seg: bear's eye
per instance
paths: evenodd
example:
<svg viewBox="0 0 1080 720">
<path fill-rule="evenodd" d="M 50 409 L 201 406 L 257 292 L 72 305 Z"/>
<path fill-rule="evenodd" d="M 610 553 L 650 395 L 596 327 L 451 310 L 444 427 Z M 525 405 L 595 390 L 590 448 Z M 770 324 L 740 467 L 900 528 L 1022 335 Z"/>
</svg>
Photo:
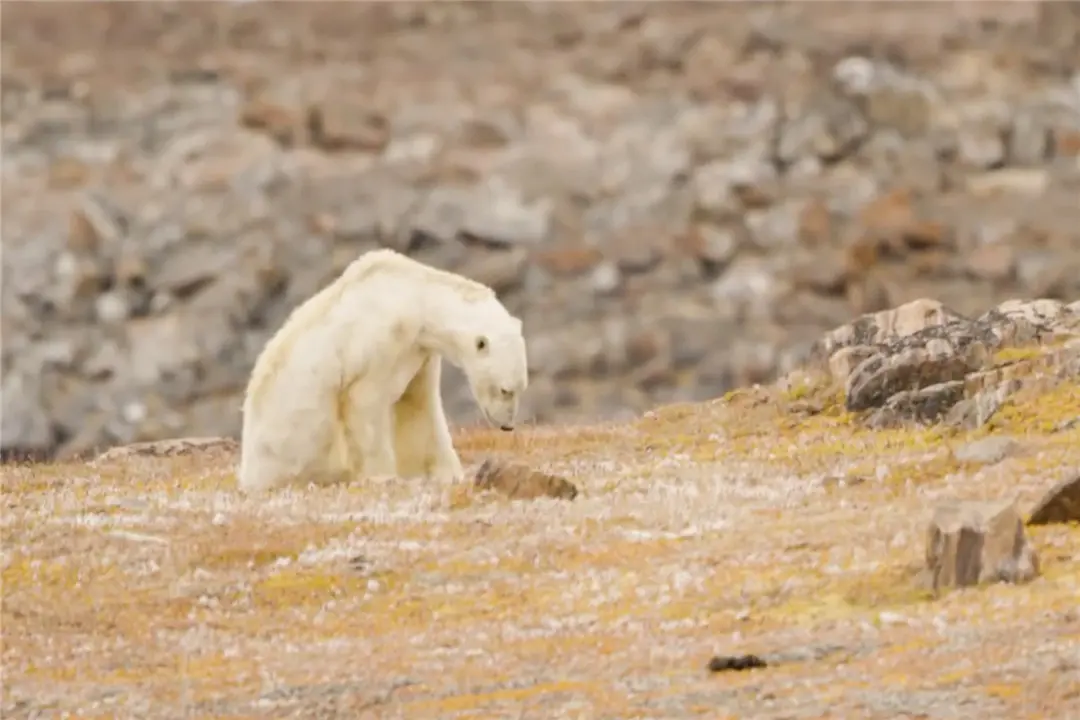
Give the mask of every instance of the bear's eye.
<svg viewBox="0 0 1080 720">
<path fill-rule="evenodd" d="M 488 341 L 486 337 L 479 337 L 476 341 L 476 349 L 479 351 L 484 351 L 488 345 Z"/>
</svg>

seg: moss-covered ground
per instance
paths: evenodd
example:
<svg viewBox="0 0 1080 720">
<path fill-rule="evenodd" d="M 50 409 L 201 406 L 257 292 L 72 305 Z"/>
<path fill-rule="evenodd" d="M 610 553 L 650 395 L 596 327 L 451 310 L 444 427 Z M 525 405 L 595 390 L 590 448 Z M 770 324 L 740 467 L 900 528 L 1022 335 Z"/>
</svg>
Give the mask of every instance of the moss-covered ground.
<svg viewBox="0 0 1080 720">
<path fill-rule="evenodd" d="M 833 395 L 810 388 L 740 390 L 714 402 L 664 407 L 621 425 L 525 428 L 513 434 L 462 429 L 456 440 L 466 463 L 503 455 L 570 478 L 582 489 L 577 501 L 507 501 L 485 496 L 461 503 L 462 489 L 414 480 L 283 491 L 261 500 L 238 495 L 231 460 L 218 457 L 132 458 L 111 462 L 3 467 L 3 717 L 85 717 L 714 718 L 1080 718 L 1080 527 L 1030 528 L 1044 574 L 1030 585 L 980 587 L 933 598 L 918 583 L 927 520 L 934 504 L 944 498 L 1016 498 L 1026 513 L 1050 486 L 1080 467 L 1080 398 L 1076 383 L 1054 383 L 1009 401 L 988 427 L 970 433 L 934 428 L 863 430 Z M 950 449 L 991 432 L 1018 438 L 1018 451 L 993 466 L 957 462 Z M 783 660 L 766 669 L 710 675 L 704 666 L 716 654 L 756 653 Z"/>
</svg>

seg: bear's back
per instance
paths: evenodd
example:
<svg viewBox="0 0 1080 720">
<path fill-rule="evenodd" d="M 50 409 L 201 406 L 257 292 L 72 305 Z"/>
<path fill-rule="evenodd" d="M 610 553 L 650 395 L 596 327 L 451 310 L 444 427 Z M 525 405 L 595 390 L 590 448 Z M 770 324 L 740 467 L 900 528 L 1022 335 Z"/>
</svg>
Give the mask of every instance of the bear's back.
<svg viewBox="0 0 1080 720">
<path fill-rule="evenodd" d="M 319 328 L 325 318 L 330 314 L 346 288 L 339 278 L 293 309 L 285 321 L 265 345 L 257 358 L 245 394 L 245 403 L 257 402 L 282 371 L 297 348 L 303 345 L 302 337 L 307 331 Z"/>
</svg>

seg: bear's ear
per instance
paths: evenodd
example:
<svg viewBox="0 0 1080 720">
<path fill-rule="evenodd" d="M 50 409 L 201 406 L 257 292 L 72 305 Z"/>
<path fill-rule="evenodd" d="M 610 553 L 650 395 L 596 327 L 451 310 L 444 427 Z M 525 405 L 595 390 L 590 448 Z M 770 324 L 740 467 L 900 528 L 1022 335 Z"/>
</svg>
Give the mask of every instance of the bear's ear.
<svg viewBox="0 0 1080 720">
<path fill-rule="evenodd" d="M 475 343 L 476 350 L 481 353 L 486 352 L 489 346 L 489 341 L 487 337 L 481 335 L 476 338 Z"/>
</svg>

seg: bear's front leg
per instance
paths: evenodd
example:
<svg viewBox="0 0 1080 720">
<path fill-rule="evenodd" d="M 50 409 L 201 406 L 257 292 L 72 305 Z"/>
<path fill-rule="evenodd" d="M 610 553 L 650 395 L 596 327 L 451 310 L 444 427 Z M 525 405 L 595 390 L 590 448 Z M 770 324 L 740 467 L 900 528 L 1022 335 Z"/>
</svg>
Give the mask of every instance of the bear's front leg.
<svg viewBox="0 0 1080 720">
<path fill-rule="evenodd" d="M 454 449 L 441 402 L 440 390 L 441 358 L 435 355 L 428 357 L 395 406 L 395 447 L 400 471 L 403 476 L 423 476 L 445 483 L 463 479 L 463 470 L 459 459 Z"/>
<path fill-rule="evenodd" d="M 464 479 L 464 471 L 460 459 L 451 445 L 446 449 L 440 449 L 433 460 L 429 472 L 429 476 L 438 482 L 448 484 L 459 482 Z"/>
<path fill-rule="evenodd" d="M 439 375 L 441 368 L 441 358 L 435 357 L 430 361 L 436 368 L 429 380 L 428 392 L 431 399 L 427 406 L 426 417 L 432 443 L 429 455 L 429 466 L 428 473 L 430 477 L 442 483 L 454 483 L 463 480 L 464 473 L 461 461 L 454 447 L 452 438 L 441 400 Z"/>
<path fill-rule="evenodd" d="M 360 477 L 397 476 L 397 465 L 393 442 L 391 414 L 390 408 L 378 406 L 370 402 L 371 399 L 354 389 L 348 395 L 344 433 L 347 442 L 350 470 L 354 475 Z"/>
<path fill-rule="evenodd" d="M 462 481 L 464 473 L 461 461 L 454 447 L 449 427 L 440 402 L 429 410 L 429 422 L 431 427 L 432 445 L 429 474 L 433 478 L 444 483 L 452 483 Z"/>
<path fill-rule="evenodd" d="M 395 446 L 399 471 L 402 477 L 425 477 L 448 481 L 462 477 L 462 468 L 447 431 L 440 431 L 439 422 L 433 419 L 430 407 L 417 407 L 408 403 L 399 402 L 395 409 Z"/>
</svg>

